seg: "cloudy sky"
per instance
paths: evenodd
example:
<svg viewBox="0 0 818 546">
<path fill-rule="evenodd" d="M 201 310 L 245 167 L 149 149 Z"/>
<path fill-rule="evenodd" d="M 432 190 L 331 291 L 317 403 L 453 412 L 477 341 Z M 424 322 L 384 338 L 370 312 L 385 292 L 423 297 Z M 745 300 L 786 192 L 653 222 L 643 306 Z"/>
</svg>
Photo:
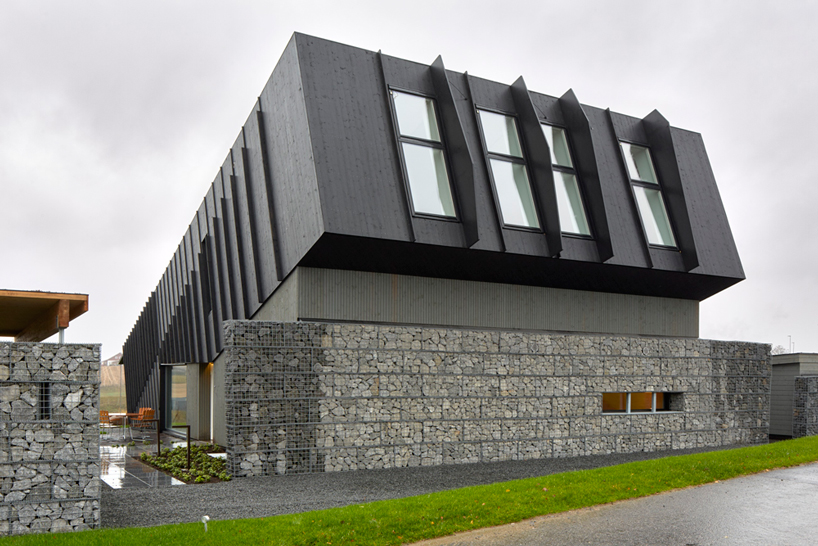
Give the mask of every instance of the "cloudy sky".
<svg viewBox="0 0 818 546">
<path fill-rule="evenodd" d="M 2 0 L 0 12 L 0 288 L 89 293 L 90 311 L 70 325 L 67 342 L 102 342 L 104 359 L 118 352 L 163 271 L 292 33 L 297 31 L 428 64 L 441 54 L 448 68 L 511 84 L 522 73 L 530 89 L 558 97 L 571 87 L 583 103 L 640 117 L 657 108 L 673 125 L 702 133 L 748 279 L 701 304 L 701 337 L 765 342 L 788 347 L 790 335 L 797 351 L 818 352 L 818 292 L 818 225 L 814 213 L 818 199 L 818 3 L 805 1 L 667 1 L 645 0 L 458 2 L 416 0 L 412 2 L 208 1 L 67 1 Z"/>
</svg>

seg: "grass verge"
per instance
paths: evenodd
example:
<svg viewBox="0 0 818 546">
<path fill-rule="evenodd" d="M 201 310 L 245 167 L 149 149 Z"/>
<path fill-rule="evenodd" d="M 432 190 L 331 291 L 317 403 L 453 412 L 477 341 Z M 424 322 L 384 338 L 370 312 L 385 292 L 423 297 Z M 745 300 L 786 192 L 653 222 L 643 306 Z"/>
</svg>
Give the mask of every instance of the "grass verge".
<svg viewBox="0 0 818 546">
<path fill-rule="evenodd" d="M 146 544 L 183 545 L 194 543 L 198 545 L 316 545 L 320 544 L 381 545 L 396 545 L 468 530 L 514 522 L 540 515 L 550 514 L 702 484 L 818 460 L 818 436 L 767 445 L 635 462 L 621 465 L 460 489 L 401 499 L 375 502 L 320 511 L 255 519 L 209 522 L 209 531 L 205 534 L 202 523 L 139 528 L 100 530 L 73 533 L 11 537 L 3 540 L 3 544 L 26 545 L 93 545 L 142 546 Z"/>
</svg>

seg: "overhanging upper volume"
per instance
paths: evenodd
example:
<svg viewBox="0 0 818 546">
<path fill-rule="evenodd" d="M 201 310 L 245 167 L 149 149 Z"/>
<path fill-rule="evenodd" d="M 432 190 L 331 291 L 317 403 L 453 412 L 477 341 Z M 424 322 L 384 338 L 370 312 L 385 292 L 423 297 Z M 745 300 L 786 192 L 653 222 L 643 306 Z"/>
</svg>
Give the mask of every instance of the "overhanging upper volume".
<svg viewBox="0 0 818 546">
<path fill-rule="evenodd" d="M 701 136 L 672 126 L 656 111 L 641 119 L 582 104 L 570 89 L 559 98 L 527 89 L 522 77 L 509 85 L 446 70 L 441 57 L 429 66 L 300 34 L 294 34 L 205 197 L 190 226 L 125 345 L 130 406 L 135 406 L 154 376 L 155 363 L 211 362 L 221 350 L 223 320 L 253 318 L 268 312 L 274 294 L 298 267 L 519 285 L 593 293 L 700 301 L 745 278 Z M 289 300 L 281 294 L 277 310 Z"/>
</svg>

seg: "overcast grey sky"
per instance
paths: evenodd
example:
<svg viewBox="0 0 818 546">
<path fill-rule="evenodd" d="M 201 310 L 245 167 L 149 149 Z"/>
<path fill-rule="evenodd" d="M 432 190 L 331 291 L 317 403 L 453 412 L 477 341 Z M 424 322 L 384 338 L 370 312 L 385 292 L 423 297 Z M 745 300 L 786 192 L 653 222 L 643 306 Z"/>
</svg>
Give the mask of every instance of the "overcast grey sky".
<svg viewBox="0 0 818 546">
<path fill-rule="evenodd" d="M 70 325 L 67 342 L 102 342 L 104 359 L 118 352 L 159 279 L 291 35 L 297 31 L 428 64 L 440 53 L 448 68 L 509 84 L 522 74 L 533 91 L 559 96 L 572 87 L 582 103 L 640 117 L 657 108 L 674 126 L 702 133 L 748 279 L 701 303 L 701 337 L 787 344 L 791 334 L 797 351 L 818 352 L 818 294 L 815 289 L 818 266 L 818 226 L 813 212 L 818 201 L 818 39 L 818 3 L 805 1 L 613 1 L 447 2 L 442 0 L 401 2 L 102 1 L 2 0 L 0 14 L 0 288 L 89 293 L 90 311 Z"/>
</svg>

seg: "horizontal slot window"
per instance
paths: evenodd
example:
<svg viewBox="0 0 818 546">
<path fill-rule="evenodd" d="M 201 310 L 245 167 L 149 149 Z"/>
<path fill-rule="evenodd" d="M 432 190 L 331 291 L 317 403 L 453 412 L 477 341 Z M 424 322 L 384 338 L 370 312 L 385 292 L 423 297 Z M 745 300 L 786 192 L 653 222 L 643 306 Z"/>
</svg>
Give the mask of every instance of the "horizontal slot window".
<svg viewBox="0 0 818 546">
<path fill-rule="evenodd" d="M 645 413 L 653 413 L 675 411 L 682 411 L 682 393 L 652 392 L 635 392 L 631 393 L 621 392 L 612 392 L 602 394 L 602 413 L 620 413 L 624 414 Z"/>
</svg>

